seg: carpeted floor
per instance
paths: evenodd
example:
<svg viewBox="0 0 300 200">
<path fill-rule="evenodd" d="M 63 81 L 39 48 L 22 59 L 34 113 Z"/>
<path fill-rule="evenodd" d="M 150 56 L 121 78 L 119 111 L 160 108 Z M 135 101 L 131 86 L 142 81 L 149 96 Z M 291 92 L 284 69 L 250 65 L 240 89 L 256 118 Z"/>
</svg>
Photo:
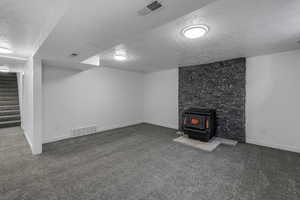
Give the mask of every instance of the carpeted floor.
<svg viewBox="0 0 300 200">
<path fill-rule="evenodd" d="M 209 153 L 173 142 L 172 138 L 176 137 L 174 130 L 146 124 L 129 127 L 44 145 L 44 153 L 40 156 L 32 156 L 21 130 L 17 128 L 4 129 L 0 130 L 0 200 L 7 200 L 97 200 L 212 200 L 300 200 L 300 154 L 271 149 L 252 145 L 240 144 L 236 147 L 220 146 L 216 151 Z"/>
</svg>

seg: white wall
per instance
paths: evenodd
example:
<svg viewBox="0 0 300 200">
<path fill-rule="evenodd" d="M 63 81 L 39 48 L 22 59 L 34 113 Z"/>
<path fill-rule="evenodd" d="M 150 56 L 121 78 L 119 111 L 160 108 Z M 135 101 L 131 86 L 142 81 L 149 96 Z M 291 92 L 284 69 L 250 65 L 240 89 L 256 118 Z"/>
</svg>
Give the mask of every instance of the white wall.
<svg viewBox="0 0 300 200">
<path fill-rule="evenodd" d="M 134 72 L 130 72 L 107 68 L 103 67 L 99 68 L 94 68 L 87 71 L 79 71 L 74 69 L 58 67 L 43 66 L 43 142 L 45 143 L 71 137 L 71 129 L 92 126 L 97 126 L 97 131 L 101 131 L 135 124 L 143 122 L 142 110 L 143 100 L 143 74 Z"/>
<path fill-rule="evenodd" d="M 42 125 L 43 121 L 42 116 L 43 116 L 42 111 L 42 62 L 39 58 L 35 58 L 33 62 L 33 90 L 33 119 L 34 121 L 33 126 L 34 136 L 34 140 L 33 149 L 32 147 L 33 154 L 38 154 L 42 153 Z"/>
<path fill-rule="evenodd" d="M 145 78 L 144 101 L 144 121 L 150 123 L 167 127 L 178 129 L 178 69 L 172 69 L 170 70 L 160 71 L 146 74 L 144 78 Z"/>
<path fill-rule="evenodd" d="M 28 142 L 32 149 L 33 142 L 34 138 L 33 133 L 33 59 L 29 59 L 27 63 L 25 64 L 24 69 L 24 74 L 23 91 L 23 95 L 22 106 L 21 106 L 23 114 L 22 127 L 24 129 L 24 133 Z"/>
<path fill-rule="evenodd" d="M 23 95 L 22 104 L 22 112 L 23 114 L 22 127 L 27 140 L 31 148 L 33 154 L 40 154 L 42 151 L 42 144 L 41 139 L 42 133 L 41 126 L 42 128 L 41 107 L 41 60 L 39 59 L 29 58 L 24 67 Z"/>
<path fill-rule="evenodd" d="M 300 91 L 297 89 L 300 84 L 300 50 L 282 53 L 247 58 L 247 71 L 246 76 L 247 80 L 246 89 L 246 142 L 276 148 L 292 151 L 300 152 L 300 131 L 298 127 L 300 120 L 299 116 L 300 110 Z M 144 121 L 155 124 L 173 128 L 178 128 L 178 69 L 169 70 L 151 73 L 145 75 L 144 112 Z"/>
<path fill-rule="evenodd" d="M 299 88 L 300 84 L 300 50 L 295 51 L 249 58 L 247 60 L 246 108 L 246 142 L 293 151 L 300 152 L 300 128 L 299 130 L 300 119 L 299 115 L 300 111 L 300 92 Z"/>
<path fill-rule="evenodd" d="M 178 125 L 178 69 L 174 69 L 144 74 L 105 68 L 96 68 L 83 72 L 70 69 L 43 66 L 43 117 L 44 121 L 43 132 L 43 142 L 49 142 L 70 137 L 71 129 L 96 125 L 99 131 L 145 122 L 177 129 Z M 290 52 L 247 58 L 246 111 L 246 142 L 293 151 L 300 152 L 300 136 L 298 126 L 300 107 L 300 93 L 297 89 L 300 84 L 300 50 Z"/>
<path fill-rule="evenodd" d="M 24 71 L 24 66 L 26 62 L 25 60 L 24 63 L 10 64 L 8 64 L 9 70 L 11 72 L 19 73 L 23 73 Z"/>
</svg>

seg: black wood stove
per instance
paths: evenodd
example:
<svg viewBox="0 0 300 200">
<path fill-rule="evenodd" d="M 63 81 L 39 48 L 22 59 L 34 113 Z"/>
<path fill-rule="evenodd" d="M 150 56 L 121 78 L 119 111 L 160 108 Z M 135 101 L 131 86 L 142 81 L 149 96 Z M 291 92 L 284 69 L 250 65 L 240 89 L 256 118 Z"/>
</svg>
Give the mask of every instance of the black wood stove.
<svg viewBox="0 0 300 200">
<path fill-rule="evenodd" d="M 190 137 L 188 138 L 196 139 L 207 142 L 213 137 L 215 136 L 216 128 L 216 111 L 212 109 L 210 109 L 188 108 L 190 109 L 185 110 L 182 117 L 183 121 L 182 128 L 185 134 L 186 134 Z"/>
</svg>

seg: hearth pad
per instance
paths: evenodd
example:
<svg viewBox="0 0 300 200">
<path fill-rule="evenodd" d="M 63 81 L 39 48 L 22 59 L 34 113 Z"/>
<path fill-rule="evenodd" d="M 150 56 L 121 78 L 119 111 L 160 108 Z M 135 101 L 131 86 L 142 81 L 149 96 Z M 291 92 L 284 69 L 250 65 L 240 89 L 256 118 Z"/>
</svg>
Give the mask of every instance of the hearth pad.
<svg viewBox="0 0 300 200">
<path fill-rule="evenodd" d="M 221 138 L 217 137 L 213 137 L 209 142 L 203 142 L 199 140 L 191 139 L 184 135 L 174 139 L 173 141 L 184 144 L 185 145 L 191 146 L 195 148 L 200 149 L 204 151 L 211 152 L 215 150 L 220 144 L 223 144 L 232 146 L 236 146 L 237 142 L 237 141 Z"/>
</svg>

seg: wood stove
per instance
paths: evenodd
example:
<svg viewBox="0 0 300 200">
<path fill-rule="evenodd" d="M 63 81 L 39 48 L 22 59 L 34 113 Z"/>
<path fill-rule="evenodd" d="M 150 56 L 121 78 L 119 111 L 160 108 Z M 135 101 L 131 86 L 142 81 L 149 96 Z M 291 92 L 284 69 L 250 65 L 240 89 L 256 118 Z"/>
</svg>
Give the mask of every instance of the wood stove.
<svg viewBox="0 0 300 200">
<path fill-rule="evenodd" d="M 211 109 L 210 109 L 188 108 L 190 109 L 185 110 L 182 117 L 183 121 L 182 128 L 185 134 L 187 134 L 190 138 L 199 140 L 207 142 L 213 137 L 215 136 L 216 128 L 216 111 L 212 109 Z"/>
</svg>

